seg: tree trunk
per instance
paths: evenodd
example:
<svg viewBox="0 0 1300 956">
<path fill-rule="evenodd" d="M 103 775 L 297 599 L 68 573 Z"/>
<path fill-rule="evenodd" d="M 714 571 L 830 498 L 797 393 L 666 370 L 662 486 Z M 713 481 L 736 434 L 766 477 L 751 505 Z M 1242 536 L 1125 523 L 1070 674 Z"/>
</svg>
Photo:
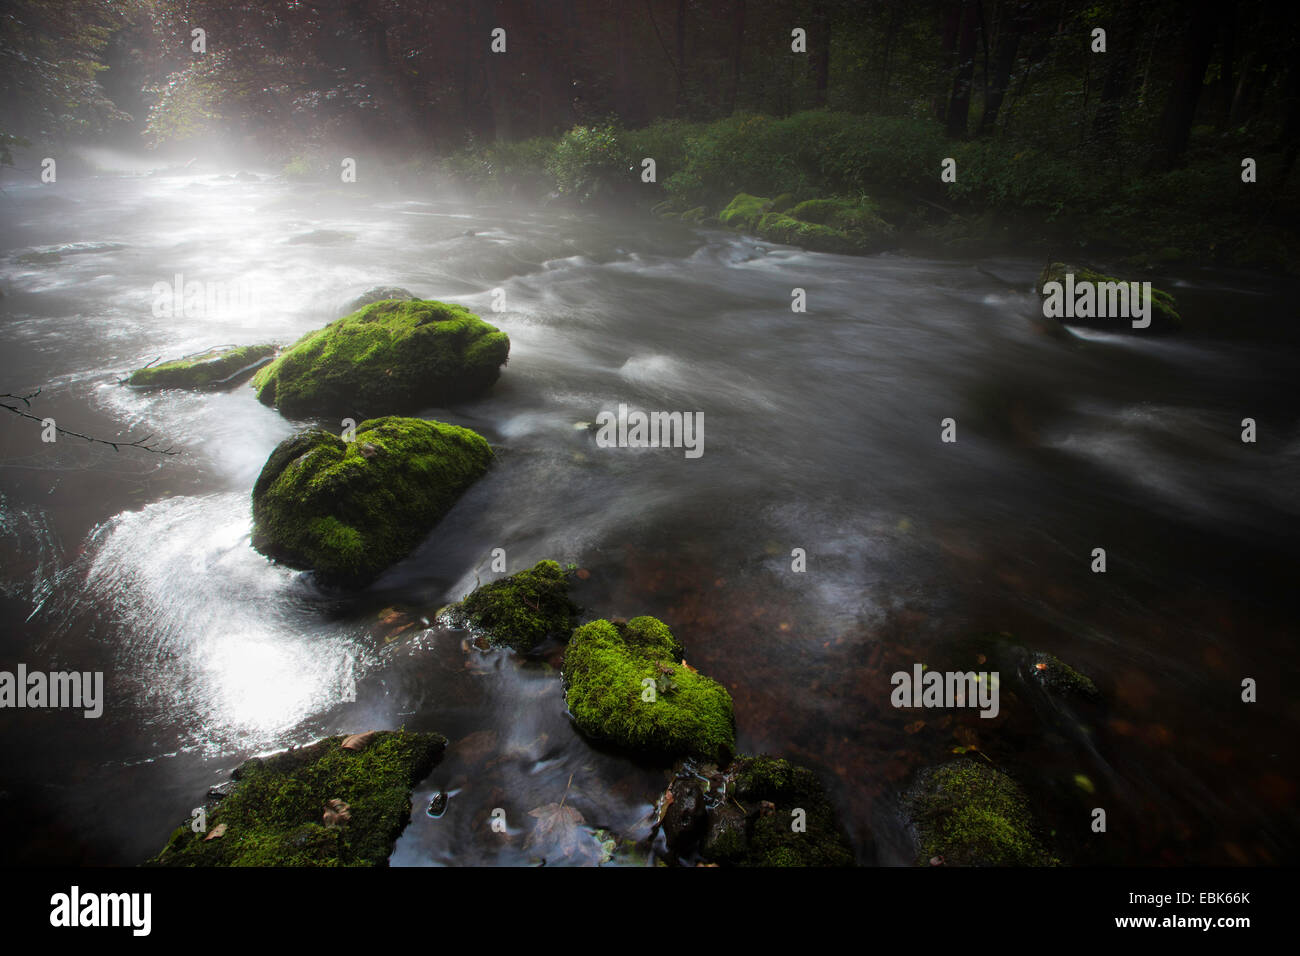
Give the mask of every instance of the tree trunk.
<svg viewBox="0 0 1300 956">
<path fill-rule="evenodd" d="M 1212 16 L 1209 0 L 1197 0 L 1189 6 L 1186 29 L 1180 53 L 1174 68 L 1173 81 L 1163 113 L 1152 159 L 1152 168 L 1160 170 L 1169 170 L 1178 163 L 1187 146 L 1197 107 L 1217 28 L 1217 19 Z"/>
<path fill-rule="evenodd" d="M 827 0 L 818 0 L 814 7 L 812 26 L 814 50 L 811 56 L 810 66 L 812 71 L 814 90 L 813 107 L 818 108 L 826 106 L 829 80 L 830 52 L 831 33 L 830 28 L 830 19 L 827 7 Z"/>
<path fill-rule="evenodd" d="M 996 125 L 997 117 L 1009 85 L 1025 23 L 1022 1 L 1014 0 L 1004 12 L 999 25 L 994 57 L 992 79 L 979 125 L 977 135 L 984 135 L 992 132 Z"/>
<path fill-rule="evenodd" d="M 741 82 L 743 49 L 743 41 L 745 29 L 746 9 L 746 0 L 735 0 L 733 7 L 732 76 L 728 99 L 727 114 L 729 115 L 735 112 L 738 94 Z"/>
<path fill-rule="evenodd" d="M 951 138 L 963 138 L 966 134 L 971 95 L 977 34 L 977 0 L 966 0 L 962 5 L 960 36 L 957 54 L 957 61 L 947 115 L 947 135 Z"/>
</svg>

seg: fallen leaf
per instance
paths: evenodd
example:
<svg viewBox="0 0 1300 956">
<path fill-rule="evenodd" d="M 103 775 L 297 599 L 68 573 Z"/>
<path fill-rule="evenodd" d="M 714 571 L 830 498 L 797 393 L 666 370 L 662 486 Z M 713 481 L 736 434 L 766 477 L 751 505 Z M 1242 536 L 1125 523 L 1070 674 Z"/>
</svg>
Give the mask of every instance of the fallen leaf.
<svg viewBox="0 0 1300 956">
<path fill-rule="evenodd" d="M 354 751 L 359 751 L 364 749 L 378 733 L 373 730 L 362 733 L 350 735 L 342 742 L 342 748 Z"/>
<path fill-rule="evenodd" d="M 227 831 L 227 824 L 221 823 L 213 828 L 204 839 L 204 842 L 221 838 Z"/>
<path fill-rule="evenodd" d="M 536 818 L 537 822 L 524 845 L 524 850 L 533 849 L 549 861 L 557 859 L 572 859 L 580 852 L 587 833 L 579 827 L 584 821 L 582 814 L 571 806 L 564 806 L 558 803 L 552 803 L 531 810 L 530 815 Z"/>
</svg>

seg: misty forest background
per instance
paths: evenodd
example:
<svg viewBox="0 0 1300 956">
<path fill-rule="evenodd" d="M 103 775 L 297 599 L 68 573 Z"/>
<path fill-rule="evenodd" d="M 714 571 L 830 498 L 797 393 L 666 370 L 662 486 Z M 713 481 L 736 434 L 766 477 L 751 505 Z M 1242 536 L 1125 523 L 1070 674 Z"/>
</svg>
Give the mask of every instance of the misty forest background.
<svg viewBox="0 0 1300 956">
<path fill-rule="evenodd" d="M 41 157 L 60 154 L 60 175 L 79 171 L 68 148 L 91 143 L 157 151 L 177 163 L 220 149 L 301 179 L 337 179 L 341 156 L 357 157 L 361 178 L 401 188 L 432 180 L 452 182 L 483 198 L 546 198 L 579 204 L 638 203 L 717 211 L 741 190 L 760 195 L 873 197 L 897 225 L 950 244 L 1027 234 L 1101 253 L 1116 250 L 1147 266 L 1175 262 L 1297 270 L 1295 157 L 1300 146 L 1300 3 L 1262 0 L 1098 0 L 508 0 L 474 3 L 415 0 L 297 0 L 261 3 L 218 0 L 15 0 L 0 17 L 0 162 L 14 175 L 37 176 Z M 657 162 L 657 183 L 640 182 L 640 159 Z M 956 158 L 957 182 L 940 182 L 940 162 Z M 791 30 L 807 31 L 807 53 L 791 51 Z M 491 31 L 506 30 L 506 53 L 491 53 Z M 1242 183 L 1242 159 L 1257 162 L 1257 183 Z M 194 27 L 206 30 L 206 53 L 191 50 Z M 1106 30 L 1106 53 L 1092 52 L 1095 27 Z"/>
</svg>

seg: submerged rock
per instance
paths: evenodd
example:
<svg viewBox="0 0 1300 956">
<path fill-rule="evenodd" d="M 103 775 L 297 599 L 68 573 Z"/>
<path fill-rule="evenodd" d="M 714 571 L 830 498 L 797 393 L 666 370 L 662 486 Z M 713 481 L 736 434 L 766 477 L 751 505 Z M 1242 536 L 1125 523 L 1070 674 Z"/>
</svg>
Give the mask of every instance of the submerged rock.
<svg viewBox="0 0 1300 956">
<path fill-rule="evenodd" d="M 361 422 L 356 429 L 355 441 L 349 442 L 321 429 L 307 429 L 283 441 L 270 455 L 253 489 L 253 548 L 295 569 L 315 571 L 323 582 L 348 586 L 365 586 L 389 566 L 408 554 L 452 507 L 463 492 L 484 474 L 494 455 L 486 441 L 472 430 L 420 419 L 388 417 Z M 361 451 L 367 443 L 374 448 L 369 457 Z"/>
<path fill-rule="evenodd" d="M 158 388 L 217 389 L 233 386 L 246 379 L 272 360 L 277 350 L 276 345 L 257 345 L 232 348 L 214 349 L 198 355 L 136 370 L 124 382 L 131 387 L 146 389 Z"/>
<path fill-rule="evenodd" d="M 208 808 L 205 832 L 194 833 L 188 820 L 174 831 L 165 848 L 149 864 L 171 866 L 384 866 L 397 839 L 411 818 L 411 790 L 425 778 L 440 759 L 447 742 L 440 734 L 379 731 L 364 750 L 357 752 L 342 748 L 343 736 L 330 737 L 309 746 L 247 761 L 234 772 L 232 789 L 216 806 Z"/>
<path fill-rule="evenodd" d="M 532 568 L 482 586 L 448 610 L 449 620 L 458 626 L 467 626 L 485 632 L 493 643 L 507 645 L 523 652 L 531 649 L 551 636 L 566 640 L 575 626 L 579 609 L 568 597 L 569 577 L 555 560 L 542 560 Z"/>
<path fill-rule="evenodd" d="M 964 758 L 922 771 L 912 789 L 903 797 L 903 810 L 917 837 L 917 863 L 924 866 L 937 857 L 945 865 L 988 866 L 1052 866 L 1060 862 L 1043 847 L 1023 792 L 1010 777 L 988 765 Z"/>
<path fill-rule="evenodd" d="M 397 301 L 385 298 L 303 337 L 253 378 L 259 400 L 291 416 L 364 414 L 366 409 L 402 412 L 470 397 L 494 385 L 509 354 L 509 337 L 461 306 L 426 300 Z"/>
<path fill-rule="evenodd" d="M 1095 684 L 1090 678 L 1066 664 L 1049 652 L 1036 652 L 1033 673 L 1047 689 L 1057 694 L 1067 695 L 1072 694 L 1091 699 L 1099 698 L 1100 694 Z"/>
<path fill-rule="evenodd" d="M 695 755 L 709 760 L 726 760 L 734 747 L 734 720 L 731 697 L 724 687 L 684 664 L 682 647 L 665 624 L 650 616 L 641 616 L 625 623 L 596 620 L 574 631 L 563 661 L 566 703 L 578 729 L 589 736 L 659 757 Z"/>
<path fill-rule="evenodd" d="M 1130 304 L 1128 315 L 1119 316 L 1112 313 L 1109 293 L 1097 292 L 1097 299 L 1105 299 L 1106 315 L 1098 315 L 1102 304 L 1096 301 L 1088 309 L 1091 314 L 1080 315 L 1076 304 L 1064 302 L 1069 293 L 1062 289 L 1062 306 L 1071 305 L 1072 316 L 1057 316 L 1062 323 L 1097 328 L 1115 332 L 1139 332 L 1145 330 L 1132 328 L 1133 308 Z M 1075 288 L 1080 290 L 1080 282 L 1108 290 L 1113 286 L 1129 286 L 1130 280 L 1108 276 L 1082 266 L 1053 262 L 1045 266 L 1039 277 L 1037 290 L 1045 302 L 1049 297 L 1043 288 L 1048 282 L 1066 284 L 1067 275 L 1072 275 Z M 1181 329 L 1183 324 L 1173 296 L 1152 286 L 1149 312 L 1150 331 L 1175 331 Z M 1127 301 L 1126 295 L 1122 298 L 1118 290 L 1115 298 L 1116 312 L 1120 302 Z"/>
</svg>

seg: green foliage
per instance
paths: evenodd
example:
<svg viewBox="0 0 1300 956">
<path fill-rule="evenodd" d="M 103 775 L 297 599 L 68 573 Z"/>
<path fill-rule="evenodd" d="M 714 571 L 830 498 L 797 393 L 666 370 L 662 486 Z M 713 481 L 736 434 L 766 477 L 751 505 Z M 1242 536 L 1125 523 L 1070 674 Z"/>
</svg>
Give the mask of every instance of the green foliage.
<svg viewBox="0 0 1300 956">
<path fill-rule="evenodd" d="M 620 132 L 612 123 L 598 126 L 576 126 L 561 137 L 546 165 L 547 172 L 553 177 L 560 193 L 583 203 L 598 199 L 609 198 L 623 191 L 637 179 L 632 159 L 622 141 Z"/>
<path fill-rule="evenodd" d="M 214 133 L 226 118 L 221 111 L 221 103 L 225 95 L 223 89 L 222 53 L 215 52 L 198 58 L 183 69 L 171 74 L 161 83 L 145 90 L 156 98 L 148 113 L 148 119 L 144 132 L 146 141 L 152 146 L 183 143 Z"/>
<path fill-rule="evenodd" d="M 917 784 L 904 800 L 905 808 L 919 839 L 918 863 L 924 865 L 933 857 L 940 856 L 947 865 L 996 866 L 1052 866 L 1059 862 L 1041 846 L 1023 791 L 1009 777 L 985 764 L 964 758 L 922 773 Z"/>
<path fill-rule="evenodd" d="M 259 345 L 212 351 L 194 357 L 172 361 L 136 370 L 126 379 L 126 384 L 141 388 L 175 388 L 198 389 L 217 388 L 235 383 L 271 358 L 278 348 L 273 345 Z"/>
<path fill-rule="evenodd" d="M 556 561 L 543 560 L 532 568 L 480 587 L 448 611 L 452 622 L 484 631 L 493 642 L 526 651 L 531 649 L 549 637 L 567 638 L 574 626 L 579 609 L 568 597 L 569 577 Z"/>
<path fill-rule="evenodd" d="M 547 169 L 557 147 L 557 140 L 549 137 L 536 137 L 518 141 L 480 145 L 471 140 L 467 148 L 453 154 L 448 160 L 448 169 L 457 180 L 467 184 L 482 198 L 494 198 L 519 194 L 531 198 L 551 192 L 557 186 L 555 176 Z"/>
<path fill-rule="evenodd" d="M 447 743 L 440 735 L 380 730 L 360 752 L 342 748 L 343 736 L 326 738 L 313 745 L 247 761 L 233 774 L 237 784 L 207 817 L 207 831 L 194 834 L 186 824 L 174 831 L 165 848 L 149 864 L 172 866 L 385 866 L 393 844 L 410 820 L 410 791 L 434 768 Z M 323 814 L 330 800 L 347 803 L 350 819 L 326 826 Z M 225 828 L 221 836 L 207 839 L 219 827 Z"/>
<path fill-rule="evenodd" d="M 486 472 L 493 456 L 487 441 L 469 429 L 419 419 L 387 417 L 359 423 L 353 443 L 319 429 L 304 430 L 281 443 L 270 455 L 253 488 L 253 548 L 296 569 L 314 570 L 324 582 L 356 587 L 369 583 L 383 570 L 409 553 L 452 507 L 463 492 Z"/>
<path fill-rule="evenodd" d="M 654 618 L 643 616 L 621 624 L 599 619 L 575 630 L 566 653 L 563 672 L 566 685 L 566 703 L 577 727 L 590 736 L 663 758 L 690 755 L 712 760 L 724 760 L 734 747 L 734 721 L 731 697 L 724 687 L 682 664 L 683 649 L 666 625 Z M 642 699 L 645 679 L 655 682 L 654 702 Z"/>
<path fill-rule="evenodd" d="M 45 141 L 57 137 L 84 136 L 105 131 L 130 119 L 108 97 L 100 83 L 105 51 L 112 34 L 147 9 L 143 0 L 118 0 L 109 3 L 90 0 L 8 0 L 0 20 L 0 101 L 4 104 L 1 124 L 15 133 L 0 135 L 0 165 L 12 165 L 9 146 L 28 144 L 17 140 L 22 133 Z"/>
<path fill-rule="evenodd" d="M 476 395 L 494 385 L 509 354 L 509 337 L 461 306 L 426 300 L 380 300 L 307 335 L 258 372 L 252 381 L 260 400 L 291 416 L 347 414 L 368 409 L 411 410 Z"/>
<path fill-rule="evenodd" d="M 722 225 L 735 229 L 753 230 L 771 204 L 771 200 L 741 192 L 736 195 L 731 201 L 719 214 L 718 219 Z"/>
</svg>

